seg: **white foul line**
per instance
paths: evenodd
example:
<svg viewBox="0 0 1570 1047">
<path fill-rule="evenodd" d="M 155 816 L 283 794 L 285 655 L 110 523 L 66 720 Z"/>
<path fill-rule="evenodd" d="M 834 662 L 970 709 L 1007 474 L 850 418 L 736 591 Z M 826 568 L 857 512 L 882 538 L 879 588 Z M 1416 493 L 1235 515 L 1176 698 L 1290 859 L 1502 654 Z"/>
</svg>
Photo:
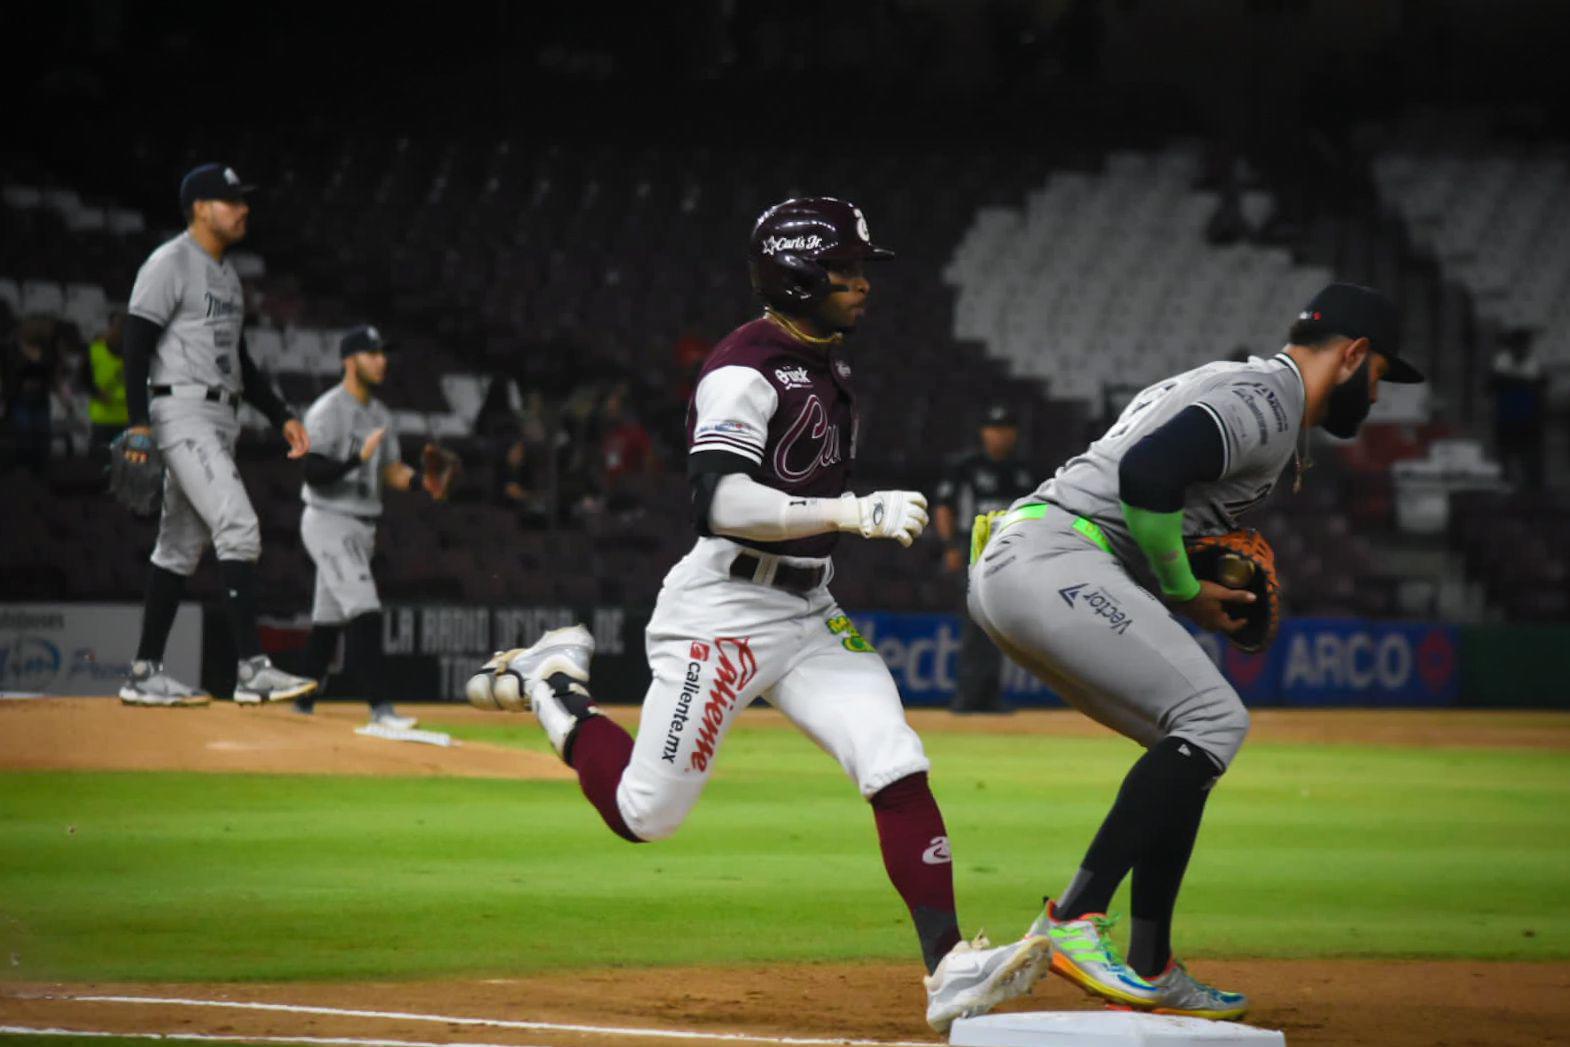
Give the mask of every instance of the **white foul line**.
<svg viewBox="0 0 1570 1047">
<path fill-rule="evenodd" d="M 579 1033 L 613 1036 L 777 1044 L 799 1047 L 933 1047 L 933 1041 L 891 1041 L 863 1039 L 774 1036 L 688 1030 L 666 1030 L 632 1027 L 613 1027 L 440 1015 L 411 1012 L 367 1010 L 276 1003 L 107 995 L 61 995 L 45 994 L 33 998 L 69 999 L 84 1002 L 116 1003 L 235 1009 L 426 1022 L 528 1030 Z"/>
<path fill-rule="evenodd" d="M 331 1045 L 335 1047 L 456 1047 L 451 1043 L 443 1043 L 367 1038 L 295 1036 L 186 1033 L 132 1033 L 54 1028 L 37 1028 L 22 1026 L 0 1026 L 0 1035 L 66 1036 L 88 1038 L 147 1039 L 163 1041 L 197 1041 L 231 1043 L 268 1043 L 314 1045 Z M 466 1041 L 460 1047 L 529 1047 L 529 1045 L 475 1043 Z"/>
</svg>

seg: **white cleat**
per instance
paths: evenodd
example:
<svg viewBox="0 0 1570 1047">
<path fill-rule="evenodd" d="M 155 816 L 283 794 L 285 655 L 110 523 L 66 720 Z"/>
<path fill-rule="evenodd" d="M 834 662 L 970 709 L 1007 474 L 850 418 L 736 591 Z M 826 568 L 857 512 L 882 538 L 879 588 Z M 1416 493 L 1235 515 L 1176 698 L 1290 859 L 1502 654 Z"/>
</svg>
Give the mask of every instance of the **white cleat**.
<svg viewBox="0 0 1570 1047">
<path fill-rule="evenodd" d="M 233 699 L 237 704 L 258 704 L 295 699 L 316 692 L 319 681 L 285 672 L 273 666 L 267 655 L 259 655 L 239 663 Z"/>
<path fill-rule="evenodd" d="M 1038 979 L 1044 974 L 1051 947 L 1046 937 L 1030 936 L 1004 946 L 993 948 L 984 935 L 978 935 L 972 942 L 961 941 L 945 956 L 931 976 L 924 979 L 928 1000 L 926 1017 L 930 1026 L 939 1033 L 947 1033 L 954 1020 L 985 1014 L 1002 1002 L 1028 993 Z"/>
<path fill-rule="evenodd" d="M 524 648 L 497 652 L 465 684 L 465 693 L 469 703 L 477 708 L 489 711 L 502 710 L 516 712 L 528 711 L 521 702 L 513 706 L 502 706 L 495 692 L 495 685 L 499 673 L 505 670 L 511 658 L 526 652 Z M 513 690 L 508 693 L 515 696 L 517 692 Z"/>
<path fill-rule="evenodd" d="M 590 665 L 596 645 L 593 635 L 582 624 L 568 627 L 546 631 L 532 646 L 520 651 L 508 652 L 506 671 L 528 684 L 547 679 L 558 673 L 563 673 L 576 682 L 588 684 Z"/>
<path fill-rule="evenodd" d="M 496 653 L 466 685 L 467 699 L 479 708 L 534 712 L 558 754 L 562 754 L 575 727 L 582 720 L 599 713 L 588 692 L 589 670 L 596 643 L 592 635 L 582 624 L 547 631 L 530 647 Z"/>
<path fill-rule="evenodd" d="M 399 715 L 390 704 L 373 707 L 370 719 L 370 723 L 397 731 L 411 730 L 419 723 L 416 717 Z"/>
<path fill-rule="evenodd" d="M 133 662 L 131 674 L 119 690 L 119 696 L 123 704 L 147 707 L 198 707 L 207 705 L 211 699 L 207 694 L 182 683 L 165 672 L 162 663 L 138 660 Z"/>
</svg>

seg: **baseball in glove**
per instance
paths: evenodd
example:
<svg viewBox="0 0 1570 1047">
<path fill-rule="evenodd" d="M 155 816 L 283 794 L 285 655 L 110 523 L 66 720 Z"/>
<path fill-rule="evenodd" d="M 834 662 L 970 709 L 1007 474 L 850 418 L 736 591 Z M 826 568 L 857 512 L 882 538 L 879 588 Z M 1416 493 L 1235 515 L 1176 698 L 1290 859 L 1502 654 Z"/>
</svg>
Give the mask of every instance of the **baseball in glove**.
<svg viewBox="0 0 1570 1047">
<path fill-rule="evenodd" d="M 434 443 L 428 442 L 424 445 L 421 458 L 422 466 L 421 485 L 433 500 L 439 501 L 447 499 L 462 470 L 461 460 L 457 454 Z"/>
<path fill-rule="evenodd" d="M 139 517 L 150 517 L 156 515 L 160 507 L 163 484 L 164 465 L 160 453 L 148 434 L 126 430 L 120 433 L 110 444 L 109 481 L 108 490 L 117 501 Z M 134 462 L 128 454 L 142 456 Z"/>
<path fill-rule="evenodd" d="M 1231 643 L 1247 652 L 1256 653 L 1267 649 L 1275 638 L 1280 624 L 1280 602 L 1281 590 L 1272 547 L 1257 530 L 1247 528 L 1216 536 L 1204 537 L 1186 546 L 1190 563 L 1196 577 L 1236 589 L 1253 591 L 1257 600 L 1244 608 L 1245 626 L 1229 636 Z"/>
</svg>

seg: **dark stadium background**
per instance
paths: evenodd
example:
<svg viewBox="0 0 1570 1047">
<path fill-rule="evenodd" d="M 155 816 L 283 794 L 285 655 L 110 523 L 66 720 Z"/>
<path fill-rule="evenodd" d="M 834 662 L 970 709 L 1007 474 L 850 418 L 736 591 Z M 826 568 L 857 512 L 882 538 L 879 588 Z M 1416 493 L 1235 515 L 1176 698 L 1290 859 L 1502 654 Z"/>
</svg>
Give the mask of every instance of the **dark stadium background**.
<svg viewBox="0 0 1570 1047">
<path fill-rule="evenodd" d="M 441 607 L 533 609 L 505 622 L 544 622 L 588 610 L 625 626 L 618 671 L 631 689 L 642 671 L 638 627 L 664 570 L 689 542 L 679 440 L 684 384 L 694 355 L 752 313 L 742 251 L 751 217 L 789 192 L 838 193 L 857 200 L 902 259 L 878 275 L 871 316 L 856 344 L 867 401 L 857 485 L 932 486 L 946 457 L 968 445 L 984 406 L 1004 401 L 1021 416 L 1026 454 L 1043 475 L 1083 444 L 1143 373 L 1067 393 L 1048 365 L 1033 375 L 953 332 L 957 291 L 942 275 L 981 208 L 1017 208 L 1057 174 L 1102 178 L 1112 158 L 1188 144 L 1200 158 L 1194 186 L 1216 197 L 1209 242 L 1265 244 L 1342 278 L 1379 285 L 1401 300 L 1413 355 L 1434 378 L 1422 416 L 1375 429 L 1352 447 L 1327 448 L 1296 502 L 1279 493 L 1258 521 L 1282 554 L 1290 612 L 1342 636 L 1400 621 L 1449 630 L 1447 702 L 1570 703 L 1558 686 L 1570 600 L 1570 436 L 1552 333 L 1504 320 L 1451 257 L 1436 253 L 1375 177 L 1382 154 L 1401 140 L 1457 161 L 1564 155 L 1570 13 L 1558 2 L 1275 0 L 831 4 L 719 1 L 683 4 L 454 4 L 395 7 L 93 3 L 9 5 L 0 10 L 3 184 L 74 190 L 85 207 L 140 211 L 142 232 L 76 229 L 50 206 L 0 207 L 0 278 L 102 286 L 110 302 L 123 301 L 145 253 L 178 224 L 174 189 L 189 166 L 220 158 L 260 185 L 247 250 L 265 259 L 253 324 L 287 333 L 374 320 L 405 344 L 384 397 L 396 408 L 442 412 L 441 374 L 478 375 L 488 400 L 470 430 L 450 437 L 470 466 L 464 495 L 444 513 L 394 501 L 383 533 L 381 575 L 389 604 L 408 608 L 415 635 L 388 634 L 414 691 L 428 695 L 514 625 L 443 632 Z M 153 531 L 104 499 L 96 456 L 61 445 L 41 475 L 8 467 L 2 596 L 6 601 L 136 603 Z M 1422 460 L 1439 438 L 1474 441 L 1486 461 L 1499 461 L 1497 350 L 1512 339 L 1529 341 L 1548 369 L 1539 407 L 1546 480 L 1450 491 L 1438 530 L 1404 527 L 1394 463 Z M 842 547 L 838 596 L 906 648 L 928 636 L 900 613 L 953 614 L 958 581 L 939 572 L 935 541 L 911 551 Z M 311 571 L 297 540 L 297 479 L 271 435 L 246 437 L 243 469 L 264 524 L 265 601 L 285 647 L 308 600 Z M 540 510 L 528 520 L 493 499 L 500 446 L 520 425 L 497 390 L 508 380 L 531 403 L 546 454 Z M 616 391 L 652 439 L 661 470 L 607 487 L 592 464 L 605 401 Z M 1204 343 L 1208 302 L 1176 315 L 1144 318 L 1144 340 Z M 282 373 L 289 400 L 306 403 L 331 378 Z M 1270 207 L 1240 226 L 1229 201 L 1263 195 Z M 62 359 L 98 332 L 59 330 Z M 217 573 L 204 564 L 191 593 L 215 597 Z M 1330 700 L 1379 703 L 1343 679 Z M 21 311 L 0 312 L 0 342 L 10 346 Z M 1281 335 L 1300 302 L 1281 301 Z"/>
</svg>

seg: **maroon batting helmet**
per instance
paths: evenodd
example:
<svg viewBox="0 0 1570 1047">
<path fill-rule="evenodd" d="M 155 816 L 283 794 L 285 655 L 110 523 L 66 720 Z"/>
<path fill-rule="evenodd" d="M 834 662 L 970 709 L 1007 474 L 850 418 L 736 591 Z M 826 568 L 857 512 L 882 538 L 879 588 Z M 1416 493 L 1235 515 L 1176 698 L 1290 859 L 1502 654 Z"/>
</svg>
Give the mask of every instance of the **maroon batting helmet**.
<svg viewBox="0 0 1570 1047">
<path fill-rule="evenodd" d="M 877 260 L 895 257 L 892 251 L 872 244 L 864 215 L 853 203 L 829 197 L 793 198 L 768 208 L 757 220 L 750 240 L 749 263 L 753 289 L 767 304 L 782 310 L 796 310 L 834 291 L 828 270 L 834 261 Z"/>
</svg>

